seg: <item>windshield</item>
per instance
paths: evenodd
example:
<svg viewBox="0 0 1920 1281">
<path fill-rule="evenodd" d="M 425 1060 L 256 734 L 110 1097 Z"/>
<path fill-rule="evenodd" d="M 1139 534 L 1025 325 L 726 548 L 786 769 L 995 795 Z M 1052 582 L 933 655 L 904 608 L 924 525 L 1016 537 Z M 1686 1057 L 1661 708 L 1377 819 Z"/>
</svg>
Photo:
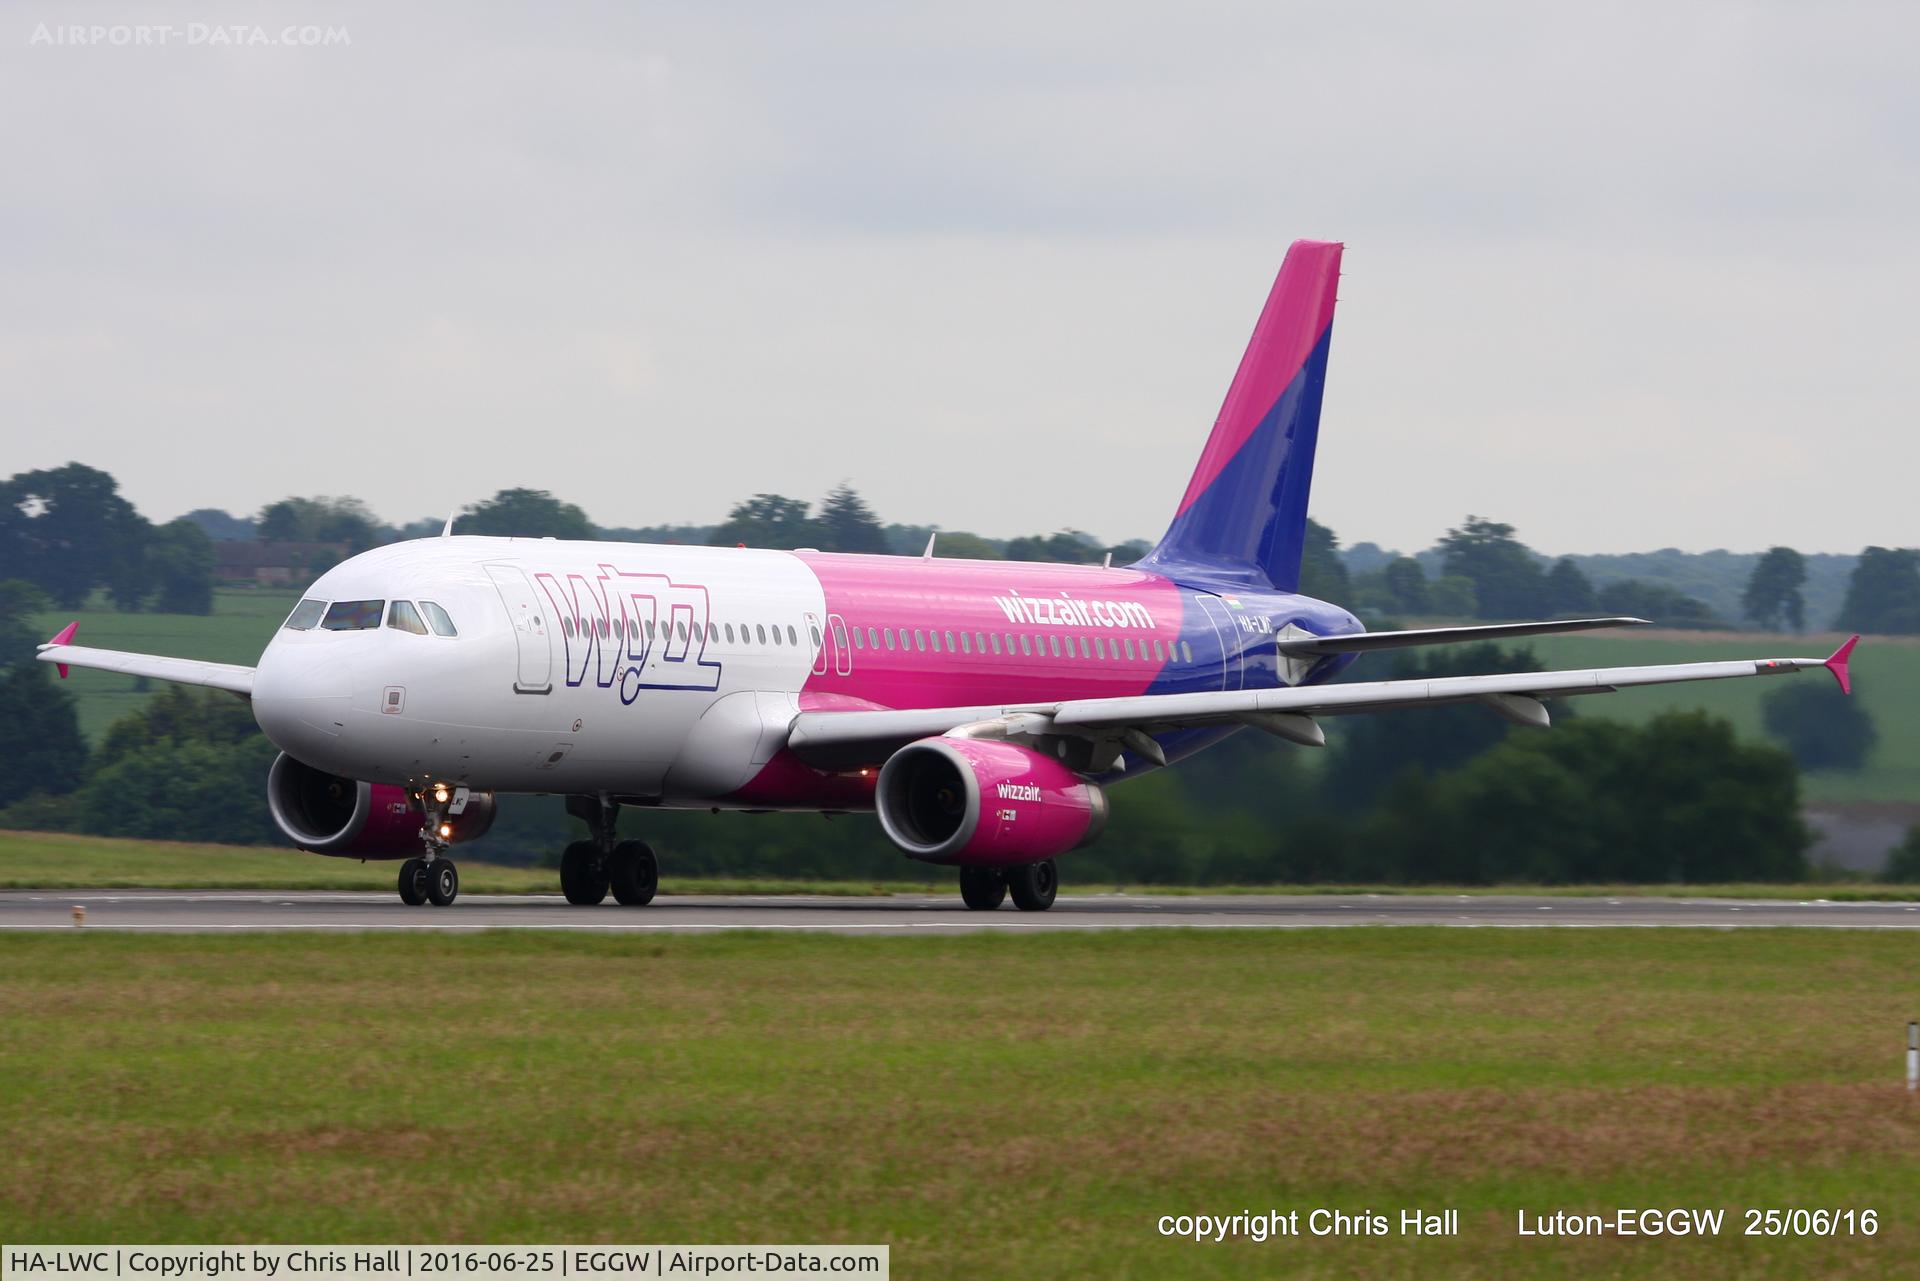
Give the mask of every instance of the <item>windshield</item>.
<svg viewBox="0 0 1920 1281">
<path fill-rule="evenodd" d="M 329 631 L 361 630 L 380 627 L 384 613 L 385 600 L 337 601 L 327 608 L 320 626 Z"/>
</svg>

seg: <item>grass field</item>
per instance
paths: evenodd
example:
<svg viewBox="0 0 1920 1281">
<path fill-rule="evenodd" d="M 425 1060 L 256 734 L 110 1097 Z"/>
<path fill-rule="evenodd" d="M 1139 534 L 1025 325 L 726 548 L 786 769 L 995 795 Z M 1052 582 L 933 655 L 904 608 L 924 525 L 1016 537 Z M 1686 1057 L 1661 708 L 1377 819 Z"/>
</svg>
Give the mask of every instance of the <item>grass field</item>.
<svg viewBox="0 0 1920 1281">
<path fill-rule="evenodd" d="M 1920 1110 L 1899 1084 L 1920 941 L 1908 934 L 1805 931 L 1353 930 L 863 939 L 752 935 L 646 939 L 528 935 L 151 937 L 68 932 L 0 936 L 0 1240 L 22 1242 L 302 1241 L 870 1241 L 891 1243 L 899 1277 L 1454 1276 L 1913 1276 L 1920 1197 Z M 1319 1208 L 1461 1210 L 1458 1239 L 1326 1238 L 1198 1245 L 1158 1236 L 1159 1215 Z M 1519 1239 L 1516 1212 L 1610 1211 L 1617 1206 L 1725 1207 L 1731 1228 L 1716 1239 Z M 1873 1208 L 1882 1226 L 1870 1239 L 1769 1240 L 1738 1235 L 1745 1208 Z"/>
<path fill-rule="evenodd" d="M 1860 697 L 1871 700 L 1881 739 L 1865 770 L 1809 774 L 1804 781 L 1808 800 L 1825 803 L 1920 801 L 1920 639 L 1873 638 L 1863 644 L 1853 662 Z M 298 597 L 292 592 L 224 588 L 215 594 L 215 613 L 209 617 L 118 613 L 104 607 L 104 598 L 79 613 L 82 644 L 252 665 Z M 1824 655 L 1843 638 L 1836 636 L 1763 637 L 1734 633 L 1636 633 L 1630 631 L 1528 641 L 1550 668 L 1698 661 L 1730 657 Z M 1637 722 L 1674 708 L 1703 707 L 1731 720 L 1745 737 L 1761 740 L 1760 697 L 1771 685 L 1731 681 L 1631 691 L 1579 700 L 1579 713 Z M 83 732 L 96 742 L 115 719 L 139 708 L 146 697 L 129 677 L 91 671 L 77 676 L 69 687 L 76 695 Z M 49 635 L 76 614 L 52 612 L 39 619 Z"/>
<path fill-rule="evenodd" d="M 121 839 L 68 834 L 0 830 L 0 889 L 90 889 L 393 890 L 398 864 L 322 857 L 290 849 Z M 1201 886 L 1073 885 L 1068 864 L 1066 894 L 1111 891 L 1173 895 L 1236 894 L 1538 894 L 1592 896 L 1666 895 L 1843 901 L 1904 900 L 1920 897 L 1920 886 L 1857 882 L 1789 884 L 1512 886 L 1503 887 L 1318 885 Z M 845 896 L 940 893 L 954 889 L 948 881 L 823 881 L 802 879 L 687 877 L 663 875 L 661 894 L 819 894 Z M 500 866 L 459 857 L 462 894 L 560 892 L 555 869 Z"/>
<path fill-rule="evenodd" d="M 1867 701 L 1880 738 L 1864 769 L 1852 772 L 1821 771 L 1805 774 L 1803 784 L 1807 800 L 1829 803 L 1868 802 L 1920 802 L 1920 637 L 1864 639 L 1852 660 L 1855 696 Z M 1691 662 L 1743 657 L 1825 656 L 1846 638 L 1828 634 L 1793 637 L 1760 637 L 1738 634 L 1666 632 L 1640 636 L 1628 630 L 1619 633 L 1535 638 L 1529 642 L 1548 668 Z M 1763 742 L 1762 695 L 1777 686 L 1772 682 L 1730 680 L 1623 692 L 1575 699 L 1579 713 L 1640 723 L 1673 708 L 1701 707 L 1732 722 L 1743 737 Z M 1785 680 L 1828 680 L 1824 673 L 1800 673 Z"/>
</svg>

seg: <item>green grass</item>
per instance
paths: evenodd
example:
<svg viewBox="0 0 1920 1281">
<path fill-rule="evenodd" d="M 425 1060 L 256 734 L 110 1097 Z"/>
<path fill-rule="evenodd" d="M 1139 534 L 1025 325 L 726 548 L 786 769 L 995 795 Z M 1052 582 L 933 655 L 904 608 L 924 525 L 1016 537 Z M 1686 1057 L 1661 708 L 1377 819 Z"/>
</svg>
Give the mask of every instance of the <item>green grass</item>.
<svg viewBox="0 0 1920 1281">
<path fill-rule="evenodd" d="M 0 830 L 0 889 L 97 889 L 394 890 L 399 863 L 326 857 L 287 848 L 135 840 L 68 834 Z M 765 878 L 667 878 L 663 881 L 661 893 L 868 895 L 915 887 Z M 556 869 L 502 866 L 458 857 L 462 894 L 560 893 Z"/>
<path fill-rule="evenodd" d="M 97 594 L 81 611 L 51 611 L 37 617 L 47 637 L 75 618 L 81 622 L 76 644 L 252 666 L 298 599 L 298 593 L 277 590 L 226 588 L 215 591 L 214 613 L 206 616 L 118 612 Z M 66 686 L 75 696 L 82 733 L 96 744 L 114 721 L 141 708 L 151 693 L 138 690 L 136 677 L 90 670 L 76 675 Z"/>
<path fill-rule="evenodd" d="M 324 857 L 284 848 L 138 840 L 69 834 L 0 830 L 0 889 L 104 889 L 393 890 L 398 864 Z M 1851 882 L 1791 884 L 1508 886 L 1257 885 L 1183 886 L 1075 884 L 1068 864 L 1065 892 L 1176 895 L 1325 894 L 1536 894 L 1597 897 L 1642 896 L 1734 897 L 1799 901 L 1822 899 L 1835 901 L 1904 900 L 1920 897 L 1920 886 Z M 661 882 L 662 894 L 721 894 L 854 896 L 941 893 L 954 888 L 946 881 L 869 881 L 673 876 L 670 871 Z M 499 866 L 460 856 L 462 893 L 559 893 L 557 873 L 554 869 Z"/>
<path fill-rule="evenodd" d="M 166 937 L 67 932 L 0 936 L 0 1240 L 25 1241 L 873 1241 L 890 1243 L 897 1275 L 914 1277 L 1513 1276 L 1912 1276 L 1920 1198 L 1920 1111 L 1898 1083 L 1920 940 L 1905 932 L 1351 930 L 883 939 L 742 935 L 628 938 L 528 934 Z M 1517 1238 L 1515 1212 L 1646 1206 L 1873 1208 L 1883 1227 L 1872 1239 L 1763 1240 L 1730 1234 L 1707 1240 Z M 1161 1214 L 1312 1208 L 1461 1210 L 1460 1238 L 1301 1239 L 1198 1245 L 1158 1236 Z"/>
</svg>

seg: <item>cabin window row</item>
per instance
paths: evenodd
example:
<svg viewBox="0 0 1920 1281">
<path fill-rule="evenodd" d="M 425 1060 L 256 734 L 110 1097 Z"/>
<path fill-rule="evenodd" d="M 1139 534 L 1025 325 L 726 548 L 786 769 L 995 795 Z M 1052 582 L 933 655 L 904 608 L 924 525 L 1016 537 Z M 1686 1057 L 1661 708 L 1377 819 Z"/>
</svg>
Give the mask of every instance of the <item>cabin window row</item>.
<svg viewBox="0 0 1920 1281">
<path fill-rule="evenodd" d="M 1194 662 L 1190 644 L 1143 637 L 1047 633 L 986 632 L 850 626 L 834 623 L 838 643 L 856 650 L 947 653 L 1118 661 Z M 672 623 L 638 619 L 630 625 L 635 636 L 691 642 L 741 644 L 799 648 L 801 638 L 792 624 L 691 623 L 685 619 Z M 628 631 L 625 618 L 588 620 L 563 617 L 560 625 L 569 639 L 577 635 L 624 639 Z M 808 628 L 813 651 L 818 653 L 823 639 L 817 627 Z"/>
<path fill-rule="evenodd" d="M 847 628 L 854 649 L 1033 657 L 1075 658 L 1109 661 L 1193 662 L 1191 644 L 1144 637 L 1049 633 L 979 632 L 899 628 L 854 626 Z"/>
</svg>

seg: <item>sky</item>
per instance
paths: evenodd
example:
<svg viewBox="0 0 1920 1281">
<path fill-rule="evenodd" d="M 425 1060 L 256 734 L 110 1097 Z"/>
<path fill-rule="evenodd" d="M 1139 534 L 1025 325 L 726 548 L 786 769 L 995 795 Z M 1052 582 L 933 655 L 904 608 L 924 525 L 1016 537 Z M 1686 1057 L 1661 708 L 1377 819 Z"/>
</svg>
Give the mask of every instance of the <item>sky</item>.
<svg viewBox="0 0 1920 1281">
<path fill-rule="evenodd" d="M 394 522 L 441 514 L 515 485 L 553 490 L 606 526 L 713 521 L 755 491 L 814 498 L 849 480 L 884 518 L 1008 536 L 1075 526 L 1107 540 L 1157 536 L 1173 513 L 1286 246 L 1301 236 L 1346 241 L 1312 507 L 1344 539 L 1418 550 L 1471 512 L 1507 521 L 1542 552 L 1914 546 L 1920 451 L 1920 76 L 1920 9 L 1904 4 L 1050 4 L 348 4 L 18 0 L 0 20 L 0 475 L 77 460 L 111 471 L 142 512 L 161 520 L 204 505 L 246 514 L 285 494 L 354 494 Z"/>
</svg>

